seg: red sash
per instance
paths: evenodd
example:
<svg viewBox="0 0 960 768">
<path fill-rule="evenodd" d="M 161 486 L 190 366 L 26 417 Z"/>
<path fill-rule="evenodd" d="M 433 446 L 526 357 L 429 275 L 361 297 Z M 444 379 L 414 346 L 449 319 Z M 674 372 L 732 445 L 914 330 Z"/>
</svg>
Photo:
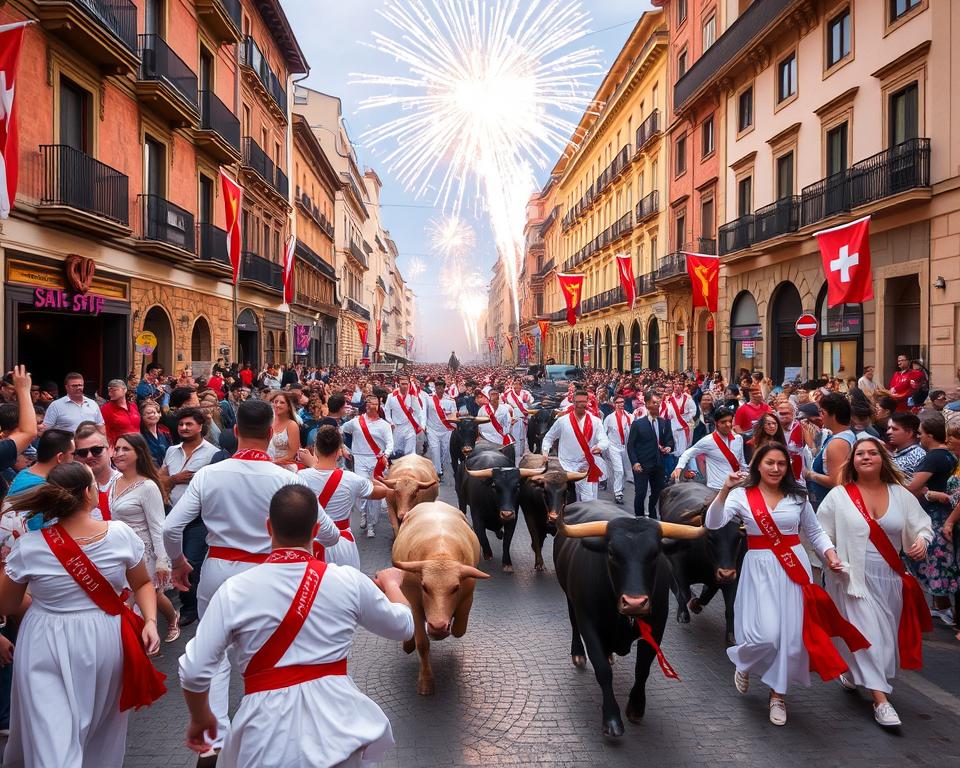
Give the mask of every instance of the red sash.
<svg viewBox="0 0 960 768">
<path fill-rule="evenodd" d="M 622 445 L 625 445 L 625 436 L 623 424 L 621 419 L 621 415 L 626 416 L 626 421 L 629 426 L 630 422 L 630 417 L 624 412 L 618 411 L 614 411 L 616 418 L 617 426 Z"/>
<path fill-rule="evenodd" d="M 511 444 L 512 438 L 506 434 L 502 426 L 497 419 L 495 413 L 490 405 L 486 404 L 484 407 L 490 419 L 490 423 L 502 440 L 502 444 L 505 446 Z"/>
<path fill-rule="evenodd" d="M 791 431 L 788 440 L 788 447 L 794 447 L 798 449 L 797 451 L 790 451 L 790 456 L 791 466 L 796 480 L 802 479 L 803 463 L 802 449 L 804 444 L 802 426 L 798 421 Z"/>
<path fill-rule="evenodd" d="M 779 530 L 758 486 L 745 490 L 753 517 L 787 575 L 802 591 L 804 612 L 802 633 L 804 646 L 808 652 L 811 670 L 817 672 L 824 681 L 835 678 L 848 668 L 830 638 L 840 636 L 851 652 L 869 647 L 869 643 L 855 627 L 843 618 L 824 589 L 811 581 L 807 571 L 793 552 L 785 536 Z"/>
<path fill-rule="evenodd" d="M 109 501 L 109 486 L 106 491 L 102 490 L 98 490 L 98 508 L 104 521 L 108 521 L 112 519 L 111 517 Z"/>
<path fill-rule="evenodd" d="M 217 559 L 235 562 L 240 562 L 256 564 L 261 564 L 265 562 L 268 556 L 266 553 L 252 553 L 236 548 L 215 545 L 208 548 L 208 559 Z"/>
<path fill-rule="evenodd" d="M 405 399 L 400 394 L 398 389 L 393 394 L 396 398 L 401 409 L 401 410 L 414 429 L 416 434 L 419 434 L 422 430 L 418 422 L 414 419 L 412 414 L 404 401 Z"/>
<path fill-rule="evenodd" d="M 594 458 L 589 446 L 589 440 L 591 439 L 593 430 L 592 421 L 589 414 L 585 414 L 583 431 L 579 426 L 574 412 L 571 410 L 569 416 L 573 432 L 585 456 L 588 466 L 588 470 L 587 481 L 591 483 L 599 481 L 602 476 L 602 473 Z"/>
<path fill-rule="evenodd" d="M 266 452 L 255 449 L 243 449 L 234 453 L 231 458 L 239 460 L 256 461 L 265 461 L 270 462 L 272 460 Z"/>
<path fill-rule="evenodd" d="M 305 562 L 306 566 L 303 577 L 287 612 L 274 632 L 250 660 L 243 674 L 244 679 L 245 695 L 288 687 L 326 676 L 346 674 L 346 659 L 324 664 L 276 666 L 293 642 L 306 621 L 326 571 L 326 565 L 300 550 L 288 549 L 273 550 L 266 563 L 282 563 Z"/>
<path fill-rule="evenodd" d="M 678 675 L 666 659 L 665 656 L 653 635 L 650 626 L 645 621 L 637 619 L 637 622 L 640 638 L 654 649 L 658 662 L 665 677 L 680 680 Z"/>
<path fill-rule="evenodd" d="M 673 408 L 677 420 L 683 430 L 688 443 L 690 439 L 690 428 L 682 416 L 682 407 L 678 405 L 675 398 L 672 394 L 668 401 Z M 684 404 L 686 401 L 686 395 L 684 395 Z"/>
<path fill-rule="evenodd" d="M 915 577 L 907 572 L 898 553 L 876 520 L 869 515 L 861 493 L 856 485 L 851 483 L 843 486 L 848 495 L 867 523 L 870 529 L 869 538 L 890 568 L 901 577 L 903 583 L 902 590 L 902 608 L 898 631 L 898 644 L 901 669 L 918 669 L 922 667 L 922 651 L 921 632 L 932 632 L 933 627 L 931 615 L 922 590 Z"/>
<path fill-rule="evenodd" d="M 366 423 L 365 415 L 361 414 L 359 417 L 359 422 L 362 433 L 373 454 L 377 457 L 377 462 L 374 472 L 373 477 L 378 480 L 382 479 L 385 470 L 387 466 L 387 462 L 386 458 L 383 454 L 383 450 L 375 441 L 372 436 Z"/>
<path fill-rule="evenodd" d="M 163 683 L 165 676 L 155 669 L 148 657 L 142 643 L 142 631 L 145 623 L 114 590 L 112 586 L 86 555 L 72 537 L 59 524 L 41 530 L 44 538 L 51 551 L 67 572 L 84 591 L 95 605 L 109 615 L 120 617 L 120 632 L 123 657 L 122 666 L 122 684 L 119 705 L 120 711 L 148 706 L 161 697 L 167 691 Z"/>
<path fill-rule="evenodd" d="M 351 542 L 355 542 L 350 525 L 349 519 L 332 521 L 340 532 L 341 537 Z M 317 541 L 315 539 L 312 543 L 313 555 L 318 560 L 325 561 L 325 547 Z"/>
<path fill-rule="evenodd" d="M 511 389 L 506 393 L 505 398 L 512 396 L 512 401 L 520 410 L 524 422 L 527 422 L 527 417 L 526 408 L 521 397 L 518 393 Z"/>
<path fill-rule="evenodd" d="M 713 431 L 713 437 L 714 441 L 723 455 L 729 463 L 733 472 L 739 472 L 741 468 L 739 461 L 729 447 L 726 440 L 716 431 Z"/>
<path fill-rule="evenodd" d="M 446 429 L 452 431 L 455 427 L 447 419 L 440 403 L 440 399 L 438 395 L 433 395 L 432 397 L 438 417 L 439 419 Z"/>
</svg>

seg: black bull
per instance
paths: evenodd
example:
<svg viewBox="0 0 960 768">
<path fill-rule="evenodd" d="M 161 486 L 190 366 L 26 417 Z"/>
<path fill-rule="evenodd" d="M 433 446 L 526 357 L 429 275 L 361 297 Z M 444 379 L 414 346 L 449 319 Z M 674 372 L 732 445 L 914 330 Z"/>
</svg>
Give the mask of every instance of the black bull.
<svg viewBox="0 0 960 768">
<path fill-rule="evenodd" d="M 521 480 L 519 502 L 531 540 L 531 544 L 535 557 L 535 570 L 541 572 L 545 570 L 542 551 L 547 535 L 555 535 L 557 519 L 563 514 L 566 504 L 576 499 L 573 483 L 586 477 L 586 472 L 569 472 L 563 469 L 557 458 L 552 457 L 548 459 L 539 454 L 528 453 L 521 458 L 520 467 L 527 469 L 547 470 L 541 474 L 526 477 Z"/>
<path fill-rule="evenodd" d="M 740 570 L 746 550 L 746 538 L 739 522 L 732 521 L 720 529 L 710 530 L 700 539 L 678 542 L 668 550 L 674 577 L 673 590 L 677 600 L 676 620 L 680 623 L 690 623 L 690 611 L 699 614 L 719 590 L 723 595 L 725 607 L 725 638 L 728 645 L 734 644 L 734 607 Z M 699 483 L 684 482 L 668 487 L 662 494 L 659 502 L 661 518 L 668 522 L 692 525 L 700 525 L 716 492 Z M 699 597 L 692 596 L 691 588 L 692 584 L 703 584 Z"/>
<path fill-rule="evenodd" d="M 531 453 L 541 453 L 543 439 L 556 419 L 556 412 L 554 408 L 546 403 L 542 403 L 540 410 L 529 418 L 527 428 L 527 439 L 528 447 Z"/>
<path fill-rule="evenodd" d="M 490 421 L 488 417 L 475 417 L 468 415 L 460 415 L 449 419 L 457 427 L 450 433 L 449 444 L 452 472 L 455 482 L 459 484 L 459 472 L 460 466 L 477 447 L 477 443 L 479 436 L 479 425 Z M 515 455 L 513 446 L 504 446 L 502 452 L 515 462 Z M 493 446 L 494 449 L 500 449 L 500 446 Z M 481 438 L 481 445 L 485 442 Z"/>
<path fill-rule="evenodd" d="M 639 634 L 638 621 L 647 622 L 657 643 L 661 642 L 667 618 L 671 577 L 670 566 L 661 544 L 662 537 L 681 539 L 702 536 L 703 529 L 638 518 L 610 502 L 596 501 L 567 506 L 554 543 L 554 558 L 558 580 L 566 595 L 572 631 L 571 655 L 574 666 L 585 667 L 584 652 L 589 658 L 602 691 L 602 730 L 605 735 L 620 736 L 624 730 L 619 707 L 613 691 L 610 657 L 615 653 L 625 657 Z M 630 692 L 626 713 L 631 722 L 638 723 L 646 711 L 645 683 L 656 651 L 649 643 L 642 641 L 638 644 L 634 684 Z"/>
</svg>

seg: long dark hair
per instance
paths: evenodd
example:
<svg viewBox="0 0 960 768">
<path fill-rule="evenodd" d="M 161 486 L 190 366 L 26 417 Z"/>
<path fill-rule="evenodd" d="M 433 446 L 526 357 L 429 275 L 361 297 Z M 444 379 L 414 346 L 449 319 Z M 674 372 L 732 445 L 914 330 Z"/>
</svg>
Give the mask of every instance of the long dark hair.
<svg viewBox="0 0 960 768">
<path fill-rule="evenodd" d="M 779 421 L 776 415 L 768 412 L 762 415 L 755 426 L 753 433 L 753 442 L 755 450 L 769 443 L 774 443 L 785 444 L 786 442 L 782 426 Z M 764 423 L 771 418 L 776 423 L 777 429 L 773 436 L 768 436 L 764 429 Z"/>
<path fill-rule="evenodd" d="M 760 447 L 754 454 L 749 466 L 749 476 L 743 487 L 750 488 L 759 486 L 761 479 L 759 465 L 767 454 L 774 451 L 782 453 L 787 463 L 787 469 L 779 485 L 779 490 L 786 496 L 804 497 L 806 493 L 804 487 L 799 484 L 794 477 L 791 465 L 790 455 L 786 445 L 776 442 L 768 442 Z"/>
<path fill-rule="evenodd" d="M 137 474 L 155 483 L 162 495 L 165 504 L 168 500 L 166 491 L 153 460 L 145 439 L 140 433 L 127 433 L 117 437 L 128 443 L 136 454 L 136 468 Z"/>
<path fill-rule="evenodd" d="M 27 491 L 8 497 L 11 509 L 26 514 L 30 517 L 40 514 L 45 522 L 54 519 L 64 520 L 78 513 L 90 510 L 86 493 L 94 481 L 92 471 L 84 464 L 77 461 L 55 465 L 47 475 L 47 482 Z"/>
</svg>

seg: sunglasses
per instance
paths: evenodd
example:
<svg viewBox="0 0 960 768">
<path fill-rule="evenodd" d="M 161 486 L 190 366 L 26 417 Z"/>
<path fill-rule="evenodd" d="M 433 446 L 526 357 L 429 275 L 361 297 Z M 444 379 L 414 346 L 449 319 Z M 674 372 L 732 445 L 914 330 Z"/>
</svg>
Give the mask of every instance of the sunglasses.
<svg viewBox="0 0 960 768">
<path fill-rule="evenodd" d="M 107 447 L 103 446 L 94 446 L 90 448 L 75 449 L 74 453 L 76 457 L 85 458 L 89 455 L 96 457 L 102 456 Z"/>
</svg>

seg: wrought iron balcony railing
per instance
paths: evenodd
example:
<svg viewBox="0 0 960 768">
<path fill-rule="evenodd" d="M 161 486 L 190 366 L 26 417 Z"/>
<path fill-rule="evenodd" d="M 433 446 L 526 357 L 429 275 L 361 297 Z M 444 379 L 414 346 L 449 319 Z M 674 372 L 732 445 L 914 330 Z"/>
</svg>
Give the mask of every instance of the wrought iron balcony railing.
<svg viewBox="0 0 960 768">
<path fill-rule="evenodd" d="M 109 219 L 125 226 L 129 226 L 129 181 L 127 176 L 80 151 L 65 145 L 40 145 L 43 170 L 41 205 L 65 206 Z"/>
<path fill-rule="evenodd" d="M 193 214 L 160 196 L 151 194 L 138 195 L 143 219 L 141 239 L 163 243 L 174 246 L 191 253 L 195 253 L 195 227 Z"/>
<path fill-rule="evenodd" d="M 142 34 L 138 36 L 141 60 L 139 81 L 155 81 L 169 84 L 187 103 L 195 109 L 199 110 L 198 80 L 195 73 L 169 46 L 161 36 L 154 34 Z"/>
</svg>

